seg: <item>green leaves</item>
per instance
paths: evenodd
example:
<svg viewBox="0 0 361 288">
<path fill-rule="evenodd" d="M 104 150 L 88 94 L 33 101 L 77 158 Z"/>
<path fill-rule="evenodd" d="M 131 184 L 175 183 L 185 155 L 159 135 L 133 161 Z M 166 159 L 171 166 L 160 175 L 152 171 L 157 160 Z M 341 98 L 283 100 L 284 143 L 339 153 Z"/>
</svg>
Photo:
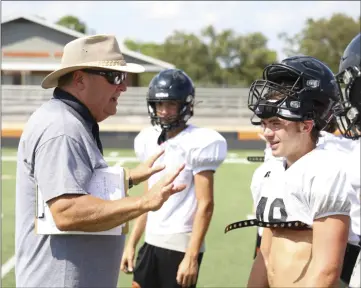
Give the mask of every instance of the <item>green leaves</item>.
<svg viewBox="0 0 361 288">
<path fill-rule="evenodd" d="M 229 85 L 246 86 L 251 84 L 256 78 L 261 76 L 263 68 L 268 64 L 276 60 L 276 52 L 267 48 L 267 38 L 261 33 L 252 33 L 248 35 L 237 35 L 232 29 L 227 29 L 223 31 L 217 32 L 214 27 L 210 25 L 201 30 L 200 35 L 175 30 L 162 44 L 136 42 L 132 40 L 128 39 L 124 43 L 128 48 L 173 64 L 178 68 L 183 69 L 194 81 L 198 85 L 206 86 L 217 85 L 227 86 Z M 148 85 L 141 81 L 143 85 Z M 142 75 L 143 78 L 148 76 Z"/>
<path fill-rule="evenodd" d="M 82 22 L 76 17 L 71 15 L 69 15 L 63 17 L 56 22 L 56 24 L 63 26 L 81 33 L 83 33 L 85 34 L 87 29 L 86 25 Z"/>
<path fill-rule="evenodd" d="M 312 56 L 322 61 L 330 67 L 334 73 L 337 73 L 340 59 L 347 45 L 360 31 L 360 18 L 356 20 L 344 14 L 333 14 L 329 19 L 323 18 L 317 20 L 309 19 L 306 21 L 304 29 L 300 32 L 293 36 L 289 36 L 284 33 L 279 37 L 286 42 L 285 52 L 287 55 L 300 54 Z"/>
</svg>

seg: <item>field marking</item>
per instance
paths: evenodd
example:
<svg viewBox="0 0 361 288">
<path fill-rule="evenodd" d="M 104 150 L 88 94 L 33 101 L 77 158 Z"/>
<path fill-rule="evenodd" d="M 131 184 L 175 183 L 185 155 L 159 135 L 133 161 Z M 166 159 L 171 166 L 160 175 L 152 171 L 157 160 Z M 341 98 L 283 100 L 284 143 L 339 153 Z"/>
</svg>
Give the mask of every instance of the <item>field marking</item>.
<svg viewBox="0 0 361 288">
<path fill-rule="evenodd" d="M 15 266 L 15 255 L 13 255 L 7 262 L 2 265 L 1 272 L 1 278 L 3 279 Z"/>
<path fill-rule="evenodd" d="M 8 180 L 15 179 L 15 177 L 11 175 L 9 175 L 5 174 L 1 176 L 1 179 L 4 180 Z"/>
<path fill-rule="evenodd" d="M 105 161 L 110 162 L 116 162 L 115 166 L 116 165 L 120 165 L 119 166 L 125 163 L 125 162 L 130 163 L 136 163 L 140 161 L 135 157 L 106 157 L 108 156 L 104 157 Z M 231 164 L 255 164 L 251 162 L 250 162 L 245 158 L 234 158 L 230 157 L 225 159 L 224 163 Z M 13 162 L 17 161 L 17 157 L 15 156 L 2 156 L 2 161 L 7 162 Z"/>
</svg>

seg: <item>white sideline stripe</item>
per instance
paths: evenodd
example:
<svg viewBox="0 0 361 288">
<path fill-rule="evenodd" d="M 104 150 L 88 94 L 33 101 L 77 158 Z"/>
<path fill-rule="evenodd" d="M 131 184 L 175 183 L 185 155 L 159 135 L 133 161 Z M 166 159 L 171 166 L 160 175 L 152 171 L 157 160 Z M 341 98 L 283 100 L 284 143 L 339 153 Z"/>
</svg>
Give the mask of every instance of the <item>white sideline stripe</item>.
<svg viewBox="0 0 361 288">
<path fill-rule="evenodd" d="M 4 180 L 10 180 L 16 178 L 14 176 L 5 174 L 1 176 L 1 179 Z"/>
<path fill-rule="evenodd" d="M 256 219 L 256 215 L 254 214 L 248 214 L 247 217 L 248 220 Z"/>
<path fill-rule="evenodd" d="M 140 161 L 135 157 L 104 157 L 104 159 L 108 162 L 117 162 L 116 166 L 117 165 L 120 165 L 126 162 L 131 163 L 135 163 Z M 245 164 L 253 164 L 250 162 L 245 158 L 226 158 L 224 162 L 225 163 Z M 15 156 L 2 156 L 2 161 L 11 162 L 17 161 L 17 157 Z"/>
<path fill-rule="evenodd" d="M 109 156 L 114 157 L 118 156 L 119 154 L 119 152 L 113 151 L 109 153 Z"/>
<path fill-rule="evenodd" d="M 2 280 L 15 266 L 15 255 L 13 255 L 3 266 L 2 264 L 1 275 Z"/>
</svg>

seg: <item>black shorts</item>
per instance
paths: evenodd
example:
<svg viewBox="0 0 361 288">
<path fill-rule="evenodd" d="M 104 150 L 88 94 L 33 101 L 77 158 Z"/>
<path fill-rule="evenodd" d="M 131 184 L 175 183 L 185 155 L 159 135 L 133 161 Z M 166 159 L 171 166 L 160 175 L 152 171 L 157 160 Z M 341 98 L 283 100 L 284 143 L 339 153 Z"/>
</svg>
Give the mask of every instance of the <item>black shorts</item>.
<svg viewBox="0 0 361 288">
<path fill-rule="evenodd" d="M 360 247 L 354 245 L 348 244 L 347 245 L 347 246 L 344 258 L 343 267 L 341 274 L 341 280 L 348 285 L 350 281 L 351 276 L 359 253 L 360 251 Z"/>
<path fill-rule="evenodd" d="M 133 274 L 133 283 L 132 287 L 137 288 L 180 288 L 181 286 L 177 284 L 176 278 L 178 270 L 178 268 L 184 257 L 185 253 L 161 248 L 146 243 L 139 249 Z M 202 261 L 203 253 L 200 253 L 198 259 L 198 266 L 200 267 Z M 195 285 L 189 287 L 194 288 L 197 286 Z"/>
</svg>

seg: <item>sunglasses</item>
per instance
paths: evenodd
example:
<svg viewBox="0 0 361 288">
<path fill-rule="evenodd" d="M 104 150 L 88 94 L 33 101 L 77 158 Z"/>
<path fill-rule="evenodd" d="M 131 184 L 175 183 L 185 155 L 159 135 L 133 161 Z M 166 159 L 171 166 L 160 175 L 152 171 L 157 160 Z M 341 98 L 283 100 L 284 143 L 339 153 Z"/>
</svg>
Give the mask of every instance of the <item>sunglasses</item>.
<svg viewBox="0 0 361 288">
<path fill-rule="evenodd" d="M 103 76 L 110 84 L 114 85 L 118 85 L 122 84 L 125 80 L 127 76 L 127 74 L 126 72 L 114 71 L 94 70 L 90 69 L 83 69 L 82 71 L 86 72 L 86 73 L 98 75 Z"/>
</svg>

